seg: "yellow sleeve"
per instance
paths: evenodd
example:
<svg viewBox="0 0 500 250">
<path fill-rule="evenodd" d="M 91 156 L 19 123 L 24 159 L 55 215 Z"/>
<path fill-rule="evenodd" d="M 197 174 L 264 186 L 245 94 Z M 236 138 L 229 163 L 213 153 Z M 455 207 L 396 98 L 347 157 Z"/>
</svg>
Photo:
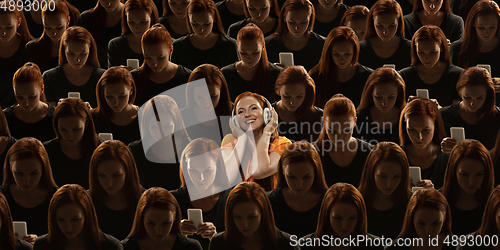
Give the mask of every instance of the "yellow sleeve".
<svg viewBox="0 0 500 250">
<path fill-rule="evenodd" d="M 221 145 L 221 149 L 226 149 L 233 150 L 237 141 L 237 139 L 232 135 L 234 134 L 229 134 L 224 137 L 222 142 Z"/>
<path fill-rule="evenodd" d="M 272 143 L 269 150 L 269 153 L 271 153 L 275 152 L 281 155 L 288 145 L 292 143 L 290 140 L 283 136 L 279 136 L 281 137 L 276 138 Z"/>
</svg>

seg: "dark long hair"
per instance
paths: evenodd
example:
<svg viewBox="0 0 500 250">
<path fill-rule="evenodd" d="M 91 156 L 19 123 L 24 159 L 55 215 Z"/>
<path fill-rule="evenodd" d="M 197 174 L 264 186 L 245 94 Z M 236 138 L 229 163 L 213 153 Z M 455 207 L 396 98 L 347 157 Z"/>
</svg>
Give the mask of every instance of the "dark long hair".
<svg viewBox="0 0 500 250">
<path fill-rule="evenodd" d="M 365 35 L 363 39 L 366 39 L 378 36 L 375 29 L 374 22 L 374 17 L 378 15 L 387 14 L 396 14 L 398 22 L 398 27 L 397 31 L 395 35 L 404 38 L 404 24 L 403 13 L 401 8 L 399 4 L 396 0 L 379 0 L 371 8 L 367 18 L 366 31 Z M 415 4 L 416 3 L 422 0 L 415 0 Z"/>
<path fill-rule="evenodd" d="M 404 108 L 406 104 L 405 95 L 405 82 L 397 71 L 391 68 L 387 67 L 381 67 L 372 72 L 368 78 L 366 83 L 362 94 L 361 101 L 357 109 L 358 111 L 374 106 L 373 95 L 374 87 L 380 84 L 393 83 L 396 87 L 398 96 L 395 105 L 400 111 Z"/>
<path fill-rule="evenodd" d="M 18 11 L 16 7 L 14 10 L 9 10 L 10 8 L 9 7 L 5 8 L 1 7 L 3 8 L 0 8 L 0 15 L 7 14 L 13 14 L 17 17 L 16 18 L 21 20 L 20 24 L 17 28 L 17 35 L 19 35 L 21 39 L 20 46 L 24 46 L 27 42 L 34 39 L 34 38 L 30 33 L 23 11 Z M 10 6 L 9 0 L 5 0 L 0 2 L 0 6 Z"/>
<path fill-rule="evenodd" d="M 61 41 L 59 53 L 59 65 L 62 65 L 68 62 L 65 51 L 67 46 L 70 41 L 76 41 L 85 43 L 89 45 L 89 52 L 88 57 L 86 63 L 94 67 L 100 67 L 97 54 L 97 46 L 95 41 L 92 35 L 85 28 L 78 26 L 73 26 L 66 30 L 61 38 Z"/>
<path fill-rule="evenodd" d="M 432 25 L 424 25 L 416 31 L 413 36 L 411 45 L 412 47 L 412 59 L 411 66 L 421 63 L 420 59 L 417 52 L 417 43 L 421 41 L 428 41 L 430 40 L 438 43 L 440 48 L 440 55 L 439 60 L 449 64 L 451 64 L 451 59 L 447 43 L 447 39 L 445 35 L 439 27 Z"/>
<path fill-rule="evenodd" d="M 283 38 L 290 34 L 286 22 L 286 15 L 289 11 L 294 10 L 305 10 L 309 12 L 310 18 L 307 30 L 305 32 L 308 37 L 313 30 L 315 19 L 315 10 L 313 4 L 308 0 L 286 0 L 281 9 L 278 26 L 276 31 L 274 34 L 278 36 L 281 41 L 283 41 Z"/>
<path fill-rule="evenodd" d="M 414 116 L 420 116 L 425 115 L 431 117 L 434 121 L 434 133 L 431 144 L 440 145 L 441 141 L 445 136 L 444 125 L 440 112 L 435 103 L 427 99 L 417 98 L 408 103 L 401 112 L 399 124 L 400 146 L 412 143 L 407 132 L 406 125 L 406 121 L 409 117 Z"/>
<path fill-rule="evenodd" d="M 106 10 L 100 3 L 100 1 L 97 1 L 96 6 L 92 9 L 90 11 L 86 17 L 86 22 L 81 25 L 85 27 L 88 29 L 88 30 L 92 35 L 96 41 L 100 41 L 99 40 L 105 30 L 105 26 L 106 20 Z M 121 3 L 124 3 L 124 0 L 120 0 Z"/>
<path fill-rule="evenodd" d="M 13 226 L 13 223 L 9 206 L 5 197 L 1 192 L 0 195 L 0 248 L 4 250 L 17 250 L 16 243 L 16 238 Z"/>
<path fill-rule="evenodd" d="M 130 27 L 129 26 L 127 22 L 127 15 L 132 11 L 137 10 L 141 10 L 149 12 L 150 18 L 150 26 L 155 25 L 153 24 L 159 23 L 159 16 L 157 8 L 153 0 L 127 0 L 124 5 L 122 13 L 121 21 L 122 25 L 122 33 L 120 34 L 125 35 L 131 33 Z"/>
</svg>

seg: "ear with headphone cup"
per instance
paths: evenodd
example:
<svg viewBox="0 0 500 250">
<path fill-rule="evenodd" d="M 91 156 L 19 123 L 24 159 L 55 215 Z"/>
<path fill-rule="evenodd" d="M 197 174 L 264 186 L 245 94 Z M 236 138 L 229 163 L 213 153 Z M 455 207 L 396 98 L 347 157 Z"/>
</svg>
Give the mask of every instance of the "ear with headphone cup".
<svg viewBox="0 0 500 250">
<path fill-rule="evenodd" d="M 271 112 L 269 108 L 265 108 L 264 111 L 263 115 L 264 121 L 264 125 L 267 125 L 271 120 L 272 116 Z"/>
<path fill-rule="evenodd" d="M 241 130 L 241 128 L 238 121 L 237 116 L 234 116 L 233 114 L 232 120 L 236 127 L 240 128 Z"/>
</svg>

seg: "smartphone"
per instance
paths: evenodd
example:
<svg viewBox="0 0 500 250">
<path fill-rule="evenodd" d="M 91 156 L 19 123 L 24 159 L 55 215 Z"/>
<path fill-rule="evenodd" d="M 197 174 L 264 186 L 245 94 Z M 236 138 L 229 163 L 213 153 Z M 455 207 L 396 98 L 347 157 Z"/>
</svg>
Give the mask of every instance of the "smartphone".
<svg viewBox="0 0 500 250">
<path fill-rule="evenodd" d="M 417 89 L 416 92 L 417 97 L 422 98 L 429 99 L 429 91 L 426 89 Z"/>
<path fill-rule="evenodd" d="M 27 235 L 27 223 L 24 221 L 14 221 L 13 223 L 14 227 L 14 231 L 19 239 L 24 239 Z"/>
<path fill-rule="evenodd" d="M 198 228 L 203 222 L 202 210 L 200 209 L 189 209 L 187 210 L 188 214 L 188 220 L 192 222 L 195 228 Z"/>
<path fill-rule="evenodd" d="M 293 53 L 287 52 L 281 52 L 280 51 L 279 56 L 280 63 L 284 65 L 285 66 L 289 66 L 294 65 L 294 62 Z"/>
<path fill-rule="evenodd" d="M 457 143 L 465 139 L 465 131 L 463 127 L 452 127 L 450 128 L 451 138 L 454 139 Z"/>
<path fill-rule="evenodd" d="M 76 98 L 80 98 L 80 93 L 78 92 L 68 92 L 68 98 L 72 98 L 72 97 Z"/>
<path fill-rule="evenodd" d="M 411 192 L 414 193 L 418 190 L 424 188 L 422 187 L 412 187 Z"/>
<path fill-rule="evenodd" d="M 477 67 L 479 67 L 487 69 L 490 74 L 491 77 L 491 66 L 488 64 L 478 64 Z"/>
<path fill-rule="evenodd" d="M 113 140 L 113 137 L 112 133 L 99 133 L 98 136 L 102 138 L 105 141 L 109 140 Z"/>
<path fill-rule="evenodd" d="M 395 64 L 384 64 L 383 67 L 386 67 L 391 68 L 395 70 L 396 68 Z"/>
<path fill-rule="evenodd" d="M 417 183 L 421 181 L 421 168 L 416 166 L 410 166 L 409 169 L 409 175 L 413 185 L 417 186 Z"/>
<path fill-rule="evenodd" d="M 139 60 L 137 59 L 127 59 L 127 66 L 133 69 L 139 68 Z"/>
</svg>

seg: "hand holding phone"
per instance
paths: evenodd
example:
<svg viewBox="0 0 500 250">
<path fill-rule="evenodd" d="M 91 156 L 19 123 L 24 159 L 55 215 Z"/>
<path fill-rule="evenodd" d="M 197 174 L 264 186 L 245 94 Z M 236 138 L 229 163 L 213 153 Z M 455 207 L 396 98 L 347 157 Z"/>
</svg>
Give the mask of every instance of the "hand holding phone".
<svg viewBox="0 0 500 250">
<path fill-rule="evenodd" d="M 409 172 L 410 178 L 412 182 L 412 183 L 415 187 L 421 180 L 421 168 L 416 166 L 410 166 L 409 168 Z"/>
<path fill-rule="evenodd" d="M 27 236 L 27 223 L 24 221 L 14 221 L 13 223 L 14 227 L 14 231 L 18 238 L 22 240 Z"/>
<path fill-rule="evenodd" d="M 417 97 L 422 98 L 429 99 L 429 91 L 426 89 L 417 89 L 416 92 Z"/>
<path fill-rule="evenodd" d="M 455 140 L 457 144 L 460 141 L 465 139 L 465 131 L 463 127 L 451 127 L 450 130 L 451 138 Z"/>
<path fill-rule="evenodd" d="M 113 136 L 112 133 L 99 133 L 98 136 L 102 138 L 104 141 L 113 140 Z"/>
<path fill-rule="evenodd" d="M 279 55 L 280 63 L 284 65 L 285 66 L 289 66 L 294 65 L 294 60 L 293 53 L 287 52 L 280 52 Z"/>
<path fill-rule="evenodd" d="M 139 60 L 137 59 L 127 59 L 127 66 L 133 69 L 139 68 Z"/>
<path fill-rule="evenodd" d="M 188 220 L 192 222 L 194 227 L 197 228 L 203 223 L 202 209 L 189 209 L 187 210 L 188 214 Z"/>
<path fill-rule="evenodd" d="M 491 66 L 488 64 L 478 64 L 477 67 L 479 67 L 487 69 L 490 74 L 491 77 Z"/>
</svg>

